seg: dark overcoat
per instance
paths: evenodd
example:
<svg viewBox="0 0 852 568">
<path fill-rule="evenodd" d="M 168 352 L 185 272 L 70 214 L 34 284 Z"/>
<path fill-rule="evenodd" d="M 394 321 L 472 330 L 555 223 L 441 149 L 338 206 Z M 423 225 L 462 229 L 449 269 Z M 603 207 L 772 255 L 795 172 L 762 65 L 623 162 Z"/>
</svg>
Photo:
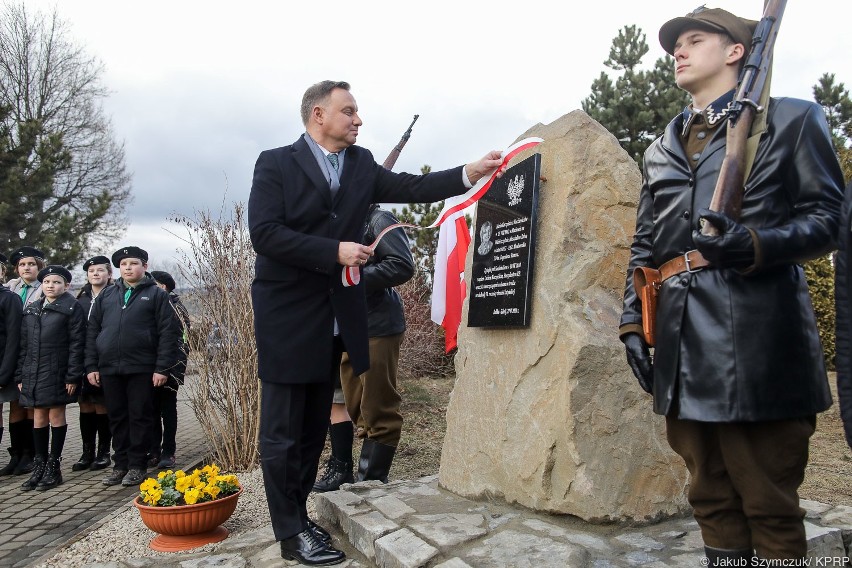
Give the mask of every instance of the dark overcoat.
<svg viewBox="0 0 852 568">
<path fill-rule="evenodd" d="M 83 361 L 86 335 L 86 316 L 72 293 L 66 292 L 52 303 L 34 302 L 24 310 L 21 329 L 19 358 L 15 381 L 22 386 L 19 401 L 20 406 L 42 408 L 69 404 L 76 401 L 84 375 Z M 66 385 L 76 385 L 77 389 L 73 395 L 67 394 Z"/>
<path fill-rule="evenodd" d="M 664 282 L 659 293 L 653 391 L 655 412 L 667 415 L 674 409 L 678 418 L 711 422 L 760 421 L 805 417 L 827 409 L 831 403 L 822 351 L 802 262 L 829 253 L 835 246 L 843 182 L 822 109 L 814 103 L 788 98 L 770 101 L 767 130 L 760 140 L 753 168 L 745 185 L 741 223 L 755 232 L 756 268 L 747 274 L 736 270 L 710 268 L 694 273 L 683 273 Z M 698 210 L 709 206 L 725 152 L 725 126 L 715 129 L 693 172 L 681 142 L 682 119 L 678 116 L 646 151 L 635 235 L 631 248 L 621 325 L 641 324 L 641 307 L 632 285 L 632 270 L 638 266 L 656 267 L 695 248 L 691 233 L 698 228 Z"/>
<path fill-rule="evenodd" d="M 257 255 L 252 292 L 260 379 L 265 382 L 288 383 L 316 383 L 330 380 L 335 318 L 356 376 L 369 368 L 366 301 L 363 282 L 357 286 L 343 287 L 342 265 L 337 263 L 339 242 L 360 242 L 370 203 L 432 202 L 465 192 L 461 167 L 422 176 L 388 171 L 379 165 L 368 150 L 357 146 L 347 147 L 339 189 L 332 200 L 329 185 L 305 139 L 301 138 L 291 145 L 262 152 L 256 163 L 248 206 L 248 221 L 251 239 Z"/>
<path fill-rule="evenodd" d="M 835 269 L 836 336 L 836 362 L 838 395 L 840 404 L 840 411 L 847 442 L 852 448 L 852 303 L 852 260 L 850 256 L 852 252 L 852 182 L 846 188 L 838 237 L 838 252 L 836 256 Z"/>
<path fill-rule="evenodd" d="M 0 390 L 7 388 L 17 389 L 14 378 L 18 360 L 22 311 L 22 303 L 20 297 L 0 284 Z"/>
</svg>

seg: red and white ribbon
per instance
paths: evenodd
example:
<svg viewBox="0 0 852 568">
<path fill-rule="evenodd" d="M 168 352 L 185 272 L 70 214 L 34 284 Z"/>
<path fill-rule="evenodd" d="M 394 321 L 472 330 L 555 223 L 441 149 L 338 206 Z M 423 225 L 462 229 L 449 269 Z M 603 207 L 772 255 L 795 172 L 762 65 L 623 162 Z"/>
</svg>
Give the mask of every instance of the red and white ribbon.
<svg viewBox="0 0 852 568">
<path fill-rule="evenodd" d="M 477 202 L 481 197 L 487 193 L 498 174 L 518 153 L 534 147 L 543 142 L 543 138 L 531 137 L 517 142 L 503 151 L 501 165 L 487 178 L 483 177 L 464 194 L 446 199 L 444 207 L 434 222 L 430 225 L 425 227 L 406 223 L 398 223 L 390 225 L 381 231 L 369 248 L 374 249 L 385 234 L 391 230 L 401 227 L 407 227 L 417 229 L 426 229 L 439 227 L 443 223 L 451 216 Z M 357 285 L 360 281 L 360 266 L 344 266 L 342 273 L 342 283 L 344 287 Z"/>
</svg>

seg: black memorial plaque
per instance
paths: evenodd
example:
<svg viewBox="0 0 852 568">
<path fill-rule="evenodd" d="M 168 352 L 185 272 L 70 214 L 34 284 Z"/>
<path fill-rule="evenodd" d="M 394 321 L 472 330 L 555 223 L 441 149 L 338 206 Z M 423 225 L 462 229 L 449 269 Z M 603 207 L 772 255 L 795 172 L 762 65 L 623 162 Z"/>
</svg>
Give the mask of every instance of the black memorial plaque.
<svg viewBox="0 0 852 568">
<path fill-rule="evenodd" d="M 507 170 L 502 177 L 494 182 L 487 192 L 477 203 L 476 225 L 472 246 L 474 247 L 468 316 L 468 327 L 513 327 L 529 325 L 536 232 L 541 156 L 536 153 Z"/>
</svg>

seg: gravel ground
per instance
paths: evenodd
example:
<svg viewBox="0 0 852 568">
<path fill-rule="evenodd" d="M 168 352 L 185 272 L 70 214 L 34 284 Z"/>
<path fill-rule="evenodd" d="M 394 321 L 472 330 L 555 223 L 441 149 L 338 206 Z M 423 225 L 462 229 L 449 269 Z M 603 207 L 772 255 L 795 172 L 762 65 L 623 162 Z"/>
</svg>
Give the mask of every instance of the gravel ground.
<svg viewBox="0 0 852 568">
<path fill-rule="evenodd" d="M 145 527 L 135 506 L 130 502 L 114 515 L 109 517 L 96 528 L 81 538 L 64 547 L 53 556 L 37 564 L 36 567 L 59 567 L 66 568 L 77 567 L 96 562 L 103 563 L 137 557 L 157 557 L 172 556 L 172 553 L 162 553 L 151 550 L 147 545 L 157 535 Z M 270 519 L 262 479 L 261 469 L 259 467 L 249 472 L 237 475 L 244 490 L 233 516 L 222 525 L 230 530 L 232 535 L 269 525 Z M 192 550 L 195 552 L 212 551 L 220 543 L 215 543 Z M 313 497 L 308 500 L 309 513 L 313 513 Z"/>
</svg>

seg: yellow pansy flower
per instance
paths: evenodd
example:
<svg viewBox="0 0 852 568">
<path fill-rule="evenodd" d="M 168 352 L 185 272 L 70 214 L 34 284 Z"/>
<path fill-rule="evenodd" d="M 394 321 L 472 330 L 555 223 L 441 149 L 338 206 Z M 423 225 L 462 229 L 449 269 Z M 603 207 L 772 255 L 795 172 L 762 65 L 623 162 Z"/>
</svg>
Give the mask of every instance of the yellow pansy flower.
<svg viewBox="0 0 852 568">
<path fill-rule="evenodd" d="M 212 499 L 216 499 L 221 490 L 217 485 L 209 484 L 204 488 L 204 492 L 208 494 Z"/>
<path fill-rule="evenodd" d="M 194 504 L 197 502 L 200 496 L 200 490 L 193 488 L 187 490 L 184 494 L 184 500 L 188 505 Z"/>
<path fill-rule="evenodd" d="M 181 493 L 185 493 L 187 489 L 192 486 L 192 478 L 184 476 L 177 479 L 175 485 L 175 489 Z"/>
<path fill-rule="evenodd" d="M 145 493 L 151 489 L 160 488 L 160 486 L 158 482 L 152 478 L 147 478 L 140 486 L 140 490 Z"/>
</svg>

